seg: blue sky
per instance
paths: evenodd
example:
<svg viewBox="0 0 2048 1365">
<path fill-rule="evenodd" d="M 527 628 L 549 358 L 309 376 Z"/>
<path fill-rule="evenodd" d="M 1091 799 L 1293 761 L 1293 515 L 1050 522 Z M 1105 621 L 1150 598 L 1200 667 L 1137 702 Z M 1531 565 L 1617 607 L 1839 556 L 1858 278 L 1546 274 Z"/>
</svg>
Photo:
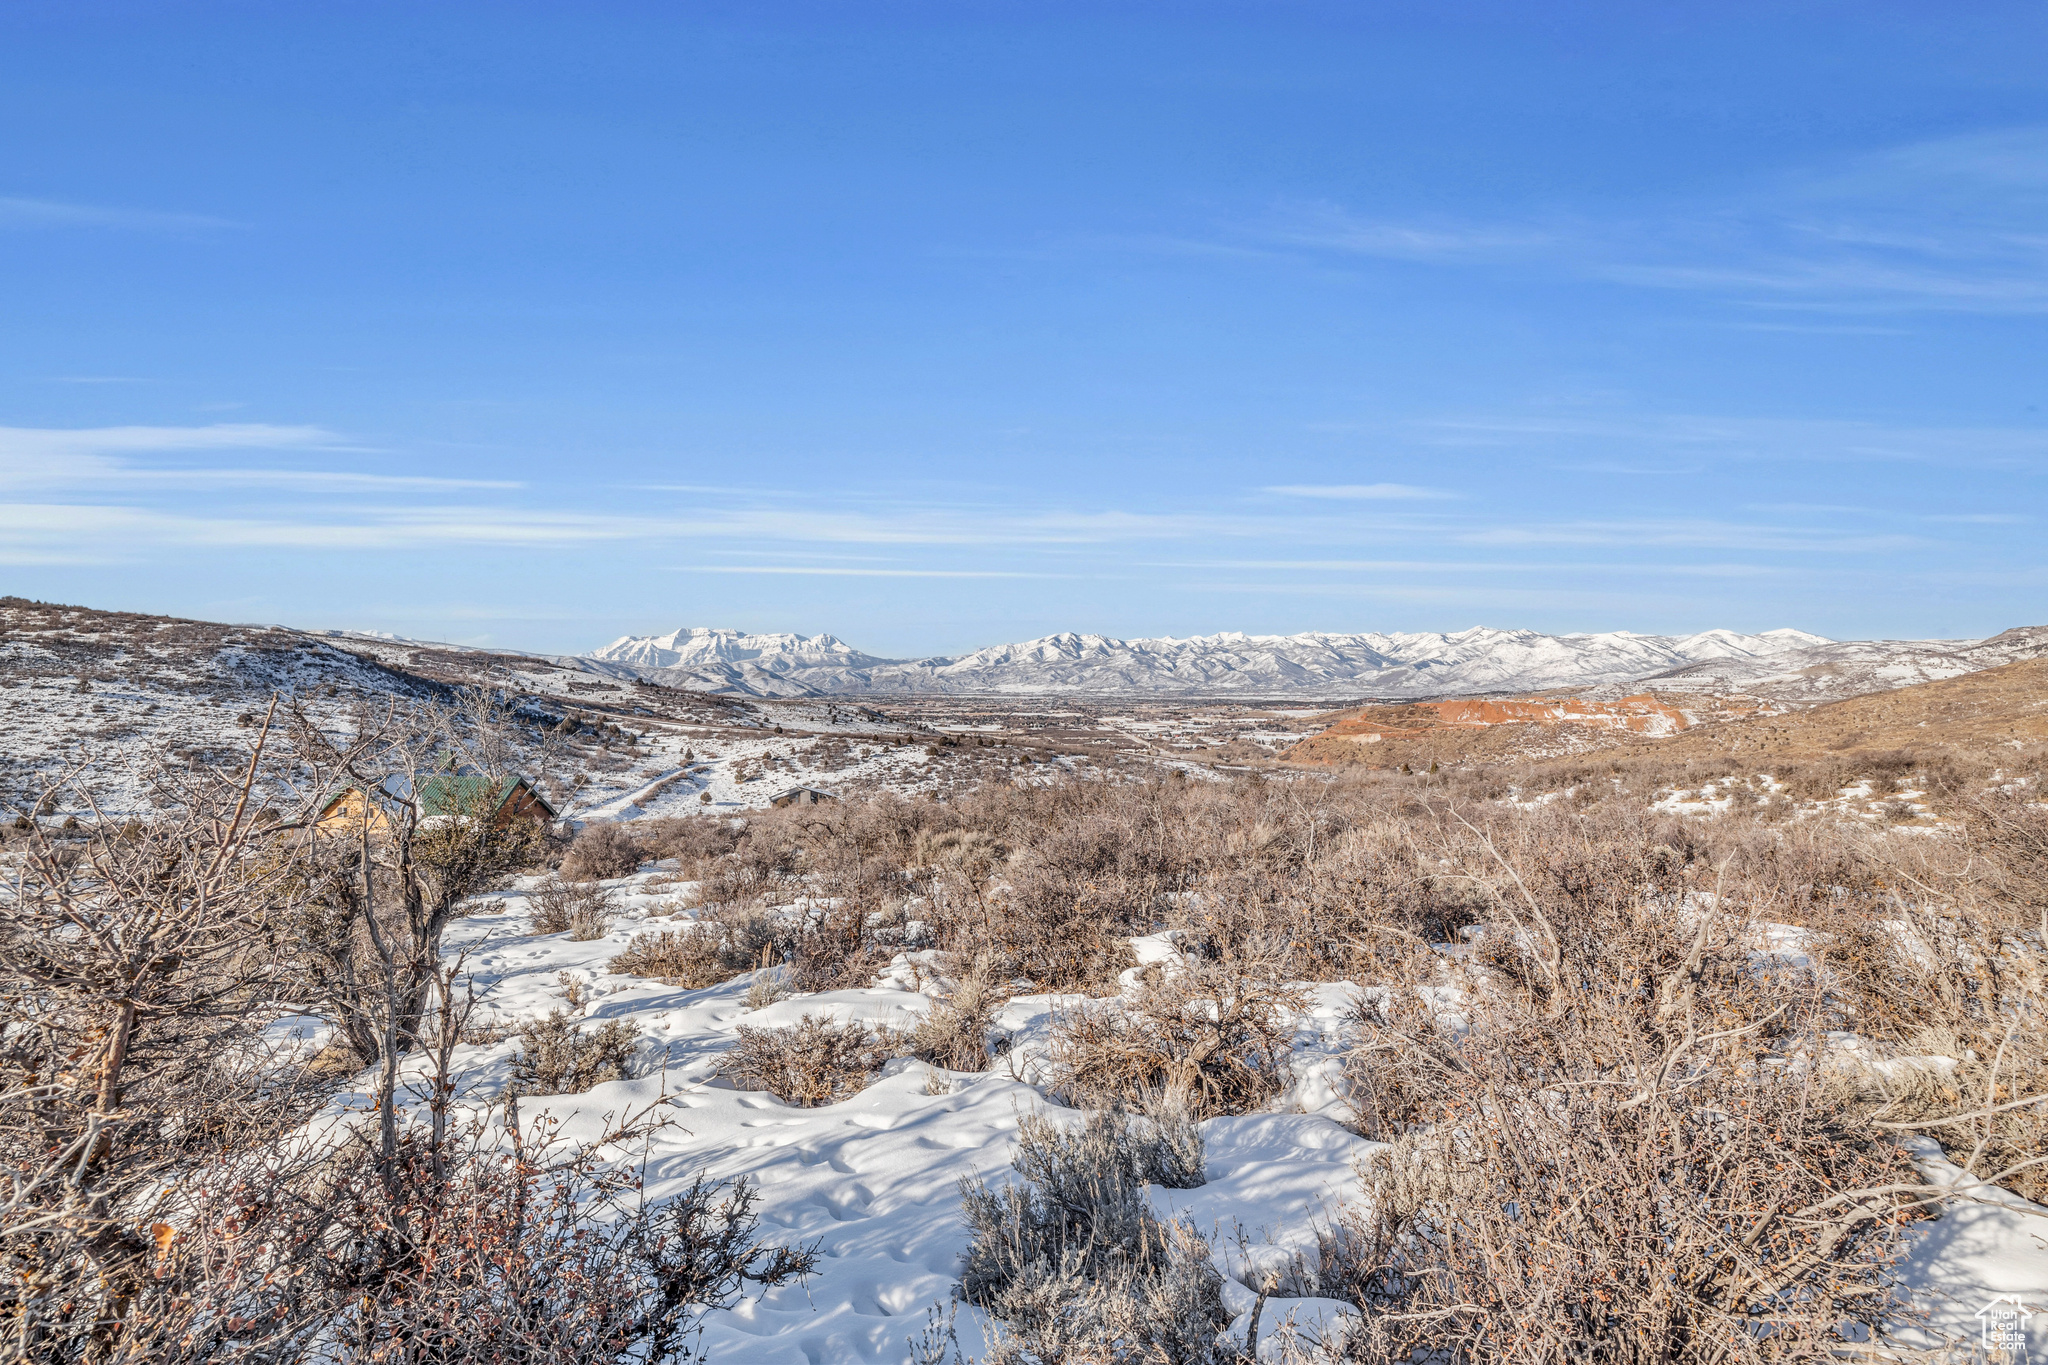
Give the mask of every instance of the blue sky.
<svg viewBox="0 0 2048 1365">
<path fill-rule="evenodd" d="M 1526 626 L 1549 631 L 1799 627 L 1837 636 L 1974 636 L 2048 618 L 2048 10 L 2037 4 L 515 4 L 14 3 L 0 26 L 0 586 L 48 600 L 566 651 L 690 623 L 834 633 L 879 654 L 944 653 L 1071 628 L 1125 635 Z"/>
</svg>

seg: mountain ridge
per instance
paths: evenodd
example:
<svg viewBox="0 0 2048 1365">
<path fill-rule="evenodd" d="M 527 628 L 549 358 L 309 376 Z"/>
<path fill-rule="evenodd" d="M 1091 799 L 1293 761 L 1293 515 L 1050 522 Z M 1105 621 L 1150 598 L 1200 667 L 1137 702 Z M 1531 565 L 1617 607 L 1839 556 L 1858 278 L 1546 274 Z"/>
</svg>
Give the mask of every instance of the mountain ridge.
<svg viewBox="0 0 2048 1365">
<path fill-rule="evenodd" d="M 1308 632 L 1272 636 L 1233 631 L 1199 636 L 1123 638 L 1085 632 L 1065 632 L 954 654 L 895 660 L 867 654 L 837 638 L 687 627 L 662 636 L 625 636 L 585 657 L 673 687 L 760 696 L 956 694 L 1406 697 L 1614 686 L 1712 665 L 1754 682 L 1811 667 L 1846 644 L 1788 627 L 1752 634 L 1717 628 L 1677 637 L 1622 631 L 1555 634 L 1477 626 L 1455 632 Z M 1983 641 L 1904 642 L 1921 655 L 1951 661 L 1943 676 L 1967 669 L 1957 652 Z M 1876 651 L 1888 659 L 1898 642 L 1879 642 Z"/>
</svg>

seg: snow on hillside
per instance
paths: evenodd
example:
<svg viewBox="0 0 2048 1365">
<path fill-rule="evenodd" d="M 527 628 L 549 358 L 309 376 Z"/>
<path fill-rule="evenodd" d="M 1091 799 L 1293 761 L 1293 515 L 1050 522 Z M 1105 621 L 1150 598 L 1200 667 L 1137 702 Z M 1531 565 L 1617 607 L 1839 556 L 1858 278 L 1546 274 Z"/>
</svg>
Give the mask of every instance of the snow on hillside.
<svg viewBox="0 0 2048 1365">
<path fill-rule="evenodd" d="M 149 768 L 159 760 L 241 766 L 273 696 L 302 704 L 319 723 L 346 729 L 358 707 L 373 717 L 390 705 L 444 700 L 462 686 L 491 690 L 521 715 L 532 752 L 522 761 L 564 815 L 574 820 L 729 811 L 765 805 L 774 794 L 801 781 L 835 789 L 886 786 L 908 793 L 931 789 L 940 783 L 920 726 L 891 721 L 849 702 L 814 699 L 767 704 L 648 686 L 626 665 L 459 647 L 355 632 L 304 632 L 275 627 L 226 625 L 20 602 L 0 602 L 0 692 L 8 701 L 0 748 L 0 808 L 33 805 L 44 783 L 81 766 L 102 815 L 127 816 L 149 806 Z M 56 819 L 87 812 L 68 789 L 49 813 Z M 573 721 L 545 755 L 537 751 L 540 730 Z"/>
<path fill-rule="evenodd" d="M 938 693 L 945 694 L 1142 693 L 1172 695 L 1436 696 L 1457 693 L 1535 690 L 1626 682 L 1706 660 L 1767 660 L 1828 643 L 1825 638 L 1786 628 L 1752 636 L 1719 629 L 1677 638 L 1620 632 L 1559 636 L 1479 627 L 1455 633 L 1252 635 L 1234 632 L 1188 638 L 1130 639 L 1070 632 L 959 655 L 890 662 L 862 654 L 830 636 L 749 635 L 696 628 L 658 637 L 625 637 L 589 657 L 648 670 L 650 678 L 677 687 L 757 695 Z"/>
<path fill-rule="evenodd" d="M 1049 1101 L 1035 1082 L 1056 1010 L 1081 998 L 1031 993 L 1012 998 L 994 1021 L 1010 1043 L 1002 1062 L 986 1073 L 951 1072 L 902 1058 L 853 1098 L 815 1108 L 794 1107 L 764 1092 L 739 1090 L 717 1072 L 741 1027 L 782 1028 L 808 1015 L 911 1028 L 944 987 L 933 952 L 903 955 L 865 987 L 791 996 L 751 1008 L 751 973 L 699 991 L 610 972 L 609 964 L 637 932 L 689 922 L 695 888 L 658 863 L 609 883 L 620 912 L 610 933 L 590 942 L 531 931 L 528 881 L 484 897 L 450 927 L 444 951 L 473 974 L 485 1021 L 506 1028 L 560 1009 L 592 1024 L 621 1020 L 639 1035 L 631 1076 L 576 1095 L 523 1097 L 524 1115 L 549 1112 L 569 1140 L 596 1140 L 614 1117 L 656 1106 L 674 1121 L 621 1159 L 644 1161 L 650 1199 L 672 1198 L 700 1174 L 757 1183 L 761 1228 L 775 1240 L 818 1245 L 819 1269 L 807 1284 L 791 1284 L 707 1317 L 702 1342 L 710 1360 L 773 1364 L 903 1362 L 931 1312 L 957 1307 L 961 1345 L 979 1355 L 987 1320 L 952 1297 L 970 1235 L 961 1211 L 961 1178 L 1007 1180 L 1022 1115 L 1081 1116 Z M 1157 1213 L 1182 1218 L 1209 1239 L 1239 1335 L 1255 1299 L 1245 1285 L 1299 1257 L 1313 1271 L 1318 1238 L 1359 1185 L 1352 1163 L 1379 1146 L 1344 1125 L 1352 1117 L 1333 1080 L 1345 1013 L 1363 985 L 1315 982 L 1296 1021 L 1291 1086 L 1261 1111 L 1202 1122 L 1208 1181 L 1194 1189 L 1150 1189 Z M 1973 1311 L 1999 1294 L 2035 1295 L 2048 1278 L 2044 1211 L 2000 1189 L 1978 1202 L 1956 1201 L 1918 1229 L 1902 1277 L 1932 1328 L 1974 1340 Z M 1280 1360 L 1287 1337 L 1303 1348 L 1357 1310 L 1327 1299 L 1288 1298 L 1284 1289 L 1263 1309 L 1260 1360 Z M 510 1079 L 518 1038 L 459 1045 L 454 1058 L 467 1103 L 487 1112 Z M 319 1045 L 325 1029 L 303 1014 L 273 1026 L 280 1044 Z M 371 1073 L 331 1106 L 328 1121 L 346 1121 L 367 1106 Z M 1961 1173 L 1921 1140 L 1922 1169 L 1937 1183 L 1960 1183 Z M 1130 940 L 1140 962 L 1176 956 L 1167 935 Z M 1763 926 L 1783 950 L 1800 932 L 1787 926 Z M 2048 1315 L 2035 1317 L 2029 1342 L 2048 1345 Z"/>
<path fill-rule="evenodd" d="M 806 1015 L 912 1028 L 941 986 L 930 951 L 903 957 L 865 988 L 796 995 L 760 1008 L 747 1007 L 751 974 L 695 992 L 606 970 L 636 931 L 688 921 L 691 885 L 653 868 L 611 883 L 623 911 L 612 933 L 593 942 L 531 933 L 525 887 L 493 896 L 450 928 L 445 952 L 466 957 L 490 1019 L 506 1026 L 562 1008 L 565 978 L 582 984 L 587 1003 L 568 1012 L 594 1023 L 623 1019 L 640 1032 L 634 1077 L 572 1096 L 521 1098 L 526 1114 L 550 1110 L 571 1137 L 595 1136 L 602 1119 L 666 1100 L 675 1122 L 646 1146 L 649 1198 L 671 1197 L 702 1171 L 722 1180 L 745 1175 L 761 1189 L 761 1225 L 779 1239 L 820 1243 L 820 1272 L 806 1285 L 791 1285 L 708 1319 L 703 1343 L 710 1360 L 758 1362 L 902 1362 L 929 1309 L 947 1310 L 968 1238 L 958 1187 L 962 1177 L 1006 1178 L 1023 1113 L 1069 1114 L 1030 1083 L 1046 1050 L 1054 1010 L 1083 997 L 1036 994 L 1013 997 L 994 1022 L 1011 1044 L 1004 1062 L 986 1073 L 948 1072 L 907 1058 L 888 1065 L 878 1080 L 852 1099 L 816 1108 L 793 1107 L 764 1092 L 737 1090 L 716 1072 L 741 1027 L 782 1028 Z M 1328 1224 L 1352 1176 L 1351 1161 L 1377 1146 L 1340 1125 L 1347 1112 L 1314 1063 L 1331 1053 L 1350 991 L 1323 985 L 1297 1021 L 1301 1079 L 1266 1112 L 1203 1123 L 1209 1181 L 1196 1189 L 1151 1191 L 1160 1214 L 1190 1219 L 1238 1278 L 1250 1277 L 1243 1256 L 1283 1262 L 1295 1251 L 1314 1256 L 1316 1228 Z M 468 1100 L 486 1105 L 506 1084 L 519 1041 L 510 1039 L 457 1049 Z M 1270 1339 L 1291 1312 L 1303 1330 L 1319 1321 L 1327 1301 L 1275 1299 L 1266 1306 L 1263 1334 Z M 980 1353 L 982 1319 L 977 1309 L 960 1308 L 961 1343 Z M 364 1103 L 365 1092 L 338 1098 L 336 1113 Z"/>
<path fill-rule="evenodd" d="M 865 654 L 826 634 L 805 638 L 789 633 L 752 634 L 729 630 L 698 627 L 681 629 L 661 637 L 624 637 L 592 655 L 596 658 L 651 667 L 685 669 L 770 661 L 787 666 L 863 667 L 892 661 Z"/>
<path fill-rule="evenodd" d="M 1714 693 L 1748 692 L 1787 702 L 1821 702 L 1944 679 L 2048 653 L 2048 627 L 2024 627 L 1979 641 L 1951 640 L 1819 641 L 1770 656 L 1748 657 L 1733 654 L 1684 665 L 1636 681 L 1656 690 Z"/>
</svg>

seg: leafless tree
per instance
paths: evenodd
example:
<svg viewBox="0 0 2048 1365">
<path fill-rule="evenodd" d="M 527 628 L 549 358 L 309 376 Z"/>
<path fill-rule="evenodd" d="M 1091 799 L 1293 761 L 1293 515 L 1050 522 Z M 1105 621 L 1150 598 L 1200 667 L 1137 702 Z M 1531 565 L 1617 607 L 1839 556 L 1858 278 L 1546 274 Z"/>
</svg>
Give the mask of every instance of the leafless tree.
<svg viewBox="0 0 2048 1365">
<path fill-rule="evenodd" d="M 302 1112 L 305 1093 L 296 1068 L 269 1055 L 260 1043 L 258 1010 L 275 997 L 274 961 L 264 952 L 269 924 L 297 893 L 290 869 L 268 855 L 274 828 L 256 819 L 255 787 L 270 732 L 267 721 L 241 771 L 161 770 L 151 776 L 158 813 L 147 821 L 101 819 L 88 769 L 74 770 L 49 786 L 95 817 L 70 839 L 33 827 L 0 892 L 0 1144 L 11 1180 L 0 1215 L 7 1276 L 0 1313 L 17 1360 L 112 1359 L 149 1285 L 171 1180 L 179 1169 L 272 1137 Z"/>
<path fill-rule="evenodd" d="M 8 1360 L 66 1365 L 532 1362 L 689 1360 L 702 1310 L 809 1272 L 813 1252 L 756 1239 L 751 1186 L 701 1181 L 659 1202 L 643 1198 L 630 1150 L 661 1126 L 647 1115 L 624 1116 L 594 1143 L 557 1142 L 547 1115 L 489 1114 L 461 1104 L 455 1056 L 473 1001 L 460 960 L 408 956 L 411 921 L 379 915 L 385 880 L 410 871 L 427 918 L 461 878 L 431 852 L 442 830 L 417 821 L 411 863 L 358 835 L 354 870 L 368 882 L 359 928 L 374 950 L 361 980 L 379 995 L 364 1008 L 385 1049 L 366 1123 L 307 1124 L 320 1097 L 299 1058 L 265 1048 L 261 1029 L 305 980 L 277 950 L 329 874 L 307 822 L 263 813 L 267 722 L 241 770 L 156 773 L 156 810 L 127 820 L 100 818 L 87 771 L 64 776 L 71 804 L 96 816 L 71 837 L 32 829 L 0 893 L 0 1151 L 9 1178 L 0 1207 L 0 1317 Z M 403 988 L 416 983 L 426 1002 L 406 1041 L 425 1056 L 426 1079 L 401 1086 L 396 1067 Z"/>
<path fill-rule="evenodd" d="M 304 908 L 289 939 L 296 966 L 360 1058 L 379 1061 L 390 1085 L 401 1054 L 416 1045 L 440 967 L 442 937 L 460 902 L 489 878 L 533 857 L 537 833 L 530 822 L 497 820 L 497 799 L 519 751 L 509 714 L 486 698 L 467 697 L 456 707 L 391 702 L 378 711 L 360 710 L 351 729 L 336 733 L 295 703 L 289 708 L 289 736 L 297 767 L 292 777 L 300 815 L 289 826 Z"/>
</svg>

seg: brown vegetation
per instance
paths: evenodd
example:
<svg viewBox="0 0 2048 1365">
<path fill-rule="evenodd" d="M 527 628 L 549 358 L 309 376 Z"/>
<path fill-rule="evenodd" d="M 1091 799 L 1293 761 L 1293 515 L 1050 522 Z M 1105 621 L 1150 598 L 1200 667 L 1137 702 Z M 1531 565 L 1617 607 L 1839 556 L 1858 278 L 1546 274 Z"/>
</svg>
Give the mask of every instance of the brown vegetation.
<svg viewBox="0 0 2048 1365">
<path fill-rule="evenodd" d="M 1752 698 L 1653 693 L 1614 702 L 1587 702 L 1549 697 L 1435 702 L 1366 707 L 1322 718 L 1323 729 L 1289 749 L 1286 759 L 1305 764 L 1424 771 L 1433 765 L 1502 767 L 1565 756 L 1630 765 L 1647 762 L 1678 766 L 1735 761 L 1748 773 L 1827 765 L 1845 754 L 1856 760 L 1908 747 L 1924 758 L 1960 751 L 1987 754 L 2000 746 L 2048 744 L 2048 659 L 2030 659 L 1947 679 L 1854 697 L 1806 709 L 1762 705 Z"/>
<path fill-rule="evenodd" d="M 1306 1003 L 1304 991 L 1284 983 L 1268 963 L 1235 961 L 1209 964 L 1197 958 L 1153 974 L 1130 999 L 1088 1003 L 1060 1016 L 1053 1033 L 1048 1092 L 1075 1107 L 1101 1108 L 1122 1104 L 1149 1112 L 1166 1109 L 1201 1119 L 1256 1110 L 1285 1085 L 1294 1029 L 1291 1012 Z"/>
<path fill-rule="evenodd" d="M 862 985 L 899 955 L 930 949 L 952 988 L 909 1035 L 807 1015 L 788 1029 L 741 1028 L 725 1074 L 806 1107 L 845 1100 L 901 1055 L 959 1071 L 988 1066 L 995 1011 L 1023 989 L 1090 995 L 1059 1017 L 1044 1079 L 1052 1096 L 1099 1111 L 1075 1137 L 1027 1124 L 1017 1192 L 968 1196 L 975 1247 L 969 1297 L 1006 1322 L 1005 1359 L 1140 1341 L 1174 1359 L 1212 1359 L 1219 1290 L 1197 1236 L 1143 1212 L 1140 1186 L 1200 1180 L 1192 1120 L 1267 1105 L 1283 1089 L 1305 981 L 1354 984 L 1347 1083 L 1358 1129 L 1393 1143 L 1331 1241 L 1315 1288 L 1362 1308 L 1352 1358 L 1762 1360 L 1828 1353 L 1845 1321 L 1881 1336 L 1899 1315 L 1891 1277 L 1904 1225 L 1945 1199 L 2000 1188 L 2048 1195 L 2048 807 L 2038 801 L 2040 750 L 1861 747 L 1779 756 L 1773 773 L 1794 798 L 1818 802 L 1861 782 L 1884 807 L 1921 792 L 1948 822 L 1929 833 L 1792 813 L 1743 755 L 1682 749 L 1665 747 L 1477 769 L 987 786 L 949 801 L 870 800 L 653 825 L 629 841 L 702 882 L 702 920 L 638 935 L 612 967 L 696 987 L 777 962 L 748 995 Z M 757 1246 L 745 1189 L 653 1210 L 591 1205 L 620 1192 L 585 1150 L 542 1160 L 516 1121 L 487 1140 L 453 1122 L 450 1054 L 476 1032 L 439 938 L 459 899 L 528 854 L 469 821 L 423 822 L 392 797 L 384 827 L 344 842 L 311 833 L 287 811 L 258 823 L 233 782 L 186 769 L 158 819 L 49 828 L 26 810 L 0 941 L 0 1039 L 15 1088 L 0 1134 L 17 1186 L 4 1230 L 14 1272 L 0 1309 L 18 1355 L 55 1361 L 244 1358 L 570 1359 L 667 1350 L 700 1306 L 802 1269 L 801 1251 Z M 491 745 L 477 717 L 417 715 L 341 736 L 293 733 L 310 803 L 345 777 L 373 792 Z M 633 1038 L 559 1013 L 523 1028 L 515 1090 L 581 1090 L 624 1072 Z M 250 1074 L 255 1012 L 282 998 L 309 1001 L 338 1021 L 356 1057 Z M 375 1061 L 372 1119 L 342 1153 L 294 1148 L 285 1136 L 324 1076 Z M 610 903 L 600 885 L 556 877 L 533 893 L 537 932 L 604 932 Z M 1897 1142 L 1928 1135 L 1968 1174 L 1957 1193 L 1931 1191 Z M 409 1123 L 396 1098 L 399 1057 L 425 1051 L 433 1080 L 426 1119 Z M 1658 794 L 1710 785 L 1736 802 L 1712 820 L 1653 811 Z M 1179 951 L 1122 986 L 1133 936 L 1161 934 Z"/>
<path fill-rule="evenodd" d="M 563 877 L 575 881 L 596 881 L 631 876 L 645 859 L 645 853 L 631 831 L 614 822 L 600 821 L 588 824 L 577 834 L 564 857 L 560 870 Z"/>
<path fill-rule="evenodd" d="M 9 1359 L 64 1365 L 198 1365 L 202 1362 L 534 1361 L 690 1359 L 695 1319 L 707 1308 L 808 1272 L 812 1253 L 755 1240 L 752 1188 L 704 1183 L 656 1208 L 635 1200 L 636 1173 L 597 1153 L 652 1129 L 631 1118 L 589 1147 L 552 1142 L 508 1105 L 503 1121 L 455 1122 L 454 1049 L 475 1038 L 461 963 L 442 960 L 440 934 L 459 899 L 516 854 L 480 817 L 420 821 L 391 772 L 445 771 L 449 755 L 488 752 L 487 712 L 400 714 L 396 708 L 340 740 L 295 726 L 286 761 L 268 766 L 269 724 L 260 725 L 238 773 L 189 766 L 153 774 L 154 817 L 84 823 L 54 835 L 32 822 L 0 896 L 0 1054 L 10 1085 L 0 1109 L 0 1156 L 13 1178 L 0 1218 L 0 1326 Z M 522 1065 L 532 1085 L 587 1085 L 617 1069 L 629 1036 L 609 1025 L 583 1036 L 563 1019 L 529 1027 Z M 317 811 L 339 770 L 389 802 L 374 836 L 366 818 L 351 850 L 319 839 L 307 821 L 263 813 L 264 797 Z M 309 1001 L 340 1024 L 348 1044 L 304 1060 L 270 1051 L 258 1031 L 284 1000 Z M 374 1059 L 369 1112 L 344 1141 L 297 1130 L 335 1080 Z M 424 1115 L 409 1115 L 397 1079 L 404 1052 L 425 1053 Z M 63 777 L 75 808 L 96 812 L 89 771 Z"/>
<path fill-rule="evenodd" d="M 812 1108 L 846 1099 L 863 1089 L 889 1060 L 905 1054 L 905 1040 L 901 1035 L 858 1022 L 841 1022 L 805 1014 L 796 1025 L 778 1029 L 740 1027 L 737 1042 L 720 1069 L 741 1088 L 764 1090 L 793 1105 Z"/>
<path fill-rule="evenodd" d="M 978 1072 L 987 1069 L 990 1061 L 990 1033 L 993 1016 L 1007 998 L 993 978 L 987 956 L 978 957 L 952 992 L 935 1002 L 913 1032 L 908 1043 L 911 1054 L 931 1064 L 955 1071 Z"/>
<path fill-rule="evenodd" d="M 2030 659 L 1945 679 L 1852 698 L 1785 715 L 1700 728 L 1671 741 L 1672 750 L 1686 758 L 1722 753 L 1752 764 L 1758 758 L 1811 758 L 1840 753 L 1889 749 L 1907 743 L 1923 751 L 1951 749 L 1986 751 L 1998 746 L 2048 743 L 2048 659 Z"/>
<path fill-rule="evenodd" d="M 629 1021 L 608 1020 L 587 1031 L 558 1008 L 543 1019 L 529 1021 L 517 1030 L 522 1045 L 512 1064 L 514 1089 L 522 1094 L 574 1094 L 627 1075 L 638 1031 Z"/>
<path fill-rule="evenodd" d="M 609 964 L 610 971 L 659 979 L 687 989 L 700 989 L 723 982 L 744 971 L 768 965 L 780 957 L 786 934 L 772 917 L 743 906 L 717 909 L 690 925 L 640 933 Z"/>
<path fill-rule="evenodd" d="M 1203 1184 L 1200 1141 L 1191 1124 L 1175 1131 L 1133 1120 L 1119 1110 L 1092 1112 L 1077 1129 L 1031 1114 L 1020 1118 L 1015 1182 L 998 1191 L 979 1181 L 964 1184 L 964 1212 L 973 1236 L 962 1275 L 961 1296 L 988 1311 L 999 1323 L 988 1365 L 1028 1365 L 1032 1362 L 1155 1361 L 1170 1365 L 1235 1365 L 1236 1355 L 1217 1340 L 1228 1319 L 1221 1302 L 1221 1282 L 1202 1234 L 1181 1220 L 1160 1221 L 1142 1192 L 1147 1184 L 1187 1187 Z"/>
<path fill-rule="evenodd" d="M 1902 1225 L 1923 1208 L 1910 1159 L 1869 1121 L 1853 1080 L 1826 1066 L 1787 1066 L 1788 1055 L 1812 1054 L 1834 1017 L 1828 980 L 1793 962 L 1758 963 L 1750 924 L 1760 883 L 1747 874 L 1731 889 L 1727 861 L 1707 880 L 1671 850 L 1555 839 L 1499 858 L 1509 878 L 1481 958 L 1490 988 L 1455 1035 L 1419 1009 L 1363 1011 L 1352 1066 L 1363 1119 L 1393 1144 L 1366 1173 L 1364 1199 L 1325 1258 L 1323 1290 L 1360 1304 L 1366 1317 L 1345 1345 L 1346 1359 L 1385 1361 L 1420 1351 L 1464 1359 L 1762 1360 L 1828 1353 L 1845 1322 L 1881 1339 L 1906 1308 L 1888 1286 Z"/>
<path fill-rule="evenodd" d="M 1845 1321 L 1881 1336 L 1905 1319 L 1891 1280 L 1904 1226 L 1939 1201 L 1894 1138 L 1925 1132 L 1984 1184 L 2037 1193 L 2044 1168 L 2041 1035 L 2047 806 L 1985 792 L 1991 766 L 1955 753 L 1886 750 L 1785 771 L 1819 794 L 1867 781 L 1879 794 L 1926 791 L 1963 823 L 1909 841 L 1840 817 L 1795 820 L 1731 759 L 1560 760 L 1505 772 L 1369 773 L 1334 781 L 1155 782 L 986 790 L 942 804 L 881 799 L 830 810 L 762 815 L 706 841 L 699 869 L 726 896 L 785 903 L 799 896 L 844 898 L 797 928 L 790 952 L 813 982 L 857 983 L 895 951 L 924 945 L 1037 988 L 1096 992 L 1057 1022 L 1046 1086 L 1069 1103 L 1208 1115 L 1257 1108 L 1284 1084 L 1298 981 L 1363 982 L 1347 1081 L 1360 1130 L 1396 1143 L 1330 1253 L 1321 1292 L 1359 1303 L 1369 1326 L 1350 1348 L 1358 1359 L 1406 1359 L 1413 1349 L 1492 1359 L 1517 1342 L 1538 1356 L 1726 1360 L 1786 1358 L 1839 1346 Z M 1159 1286 L 1109 1270 L 982 1293 L 1047 1343 L 1080 1321 L 1138 1323 Z M 852 1092 L 888 1052 L 811 1020 L 805 1034 L 760 1043 L 755 1082 L 826 1100 Z M 1112 1000 L 1124 937 L 1164 930 L 1182 951 Z M 1711 820 L 1652 812 L 1659 793 L 1710 784 L 1748 797 Z M 1934 1057 L 1926 1066 L 1875 1068 L 1829 1041 L 1843 1027 L 1863 1032 L 1887 1058 Z M 1513 782 L 1573 794 L 1534 808 L 1501 803 Z M 1801 953 L 1772 956 L 1765 932 L 1805 934 Z"/>
<path fill-rule="evenodd" d="M 537 883 L 529 894 L 529 920 L 531 931 L 536 934 L 568 933 L 582 941 L 603 936 L 616 909 L 611 891 L 595 882 L 579 882 L 551 875 Z"/>
</svg>

